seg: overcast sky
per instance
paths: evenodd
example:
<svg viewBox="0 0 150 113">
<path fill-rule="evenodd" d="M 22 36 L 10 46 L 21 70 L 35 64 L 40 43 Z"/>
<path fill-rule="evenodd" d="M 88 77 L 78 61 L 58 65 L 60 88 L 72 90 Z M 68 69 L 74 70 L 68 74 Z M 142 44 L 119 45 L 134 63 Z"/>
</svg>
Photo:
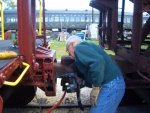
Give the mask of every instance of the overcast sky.
<svg viewBox="0 0 150 113">
<path fill-rule="evenodd" d="M 89 10 L 92 8 L 89 6 L 90 0 L 45 0 L 46 4 L 45 5 L 46 9 L 55 9 L 59 10 L 57 9 L 66 10 L 64 9 L 73 10 L 83 10 L 87 9 Z M 132 12 L 133 10 L 133 5 L 129 0 L 125 0 L 126 2 L 126 6 L 125 8 L 126 12 Z M 120 8 L 122 3 L 120 2 L 123 0 L 118 0 L 119 2 L 119 6 Z"/>
<path fill-rule="evenodd" d="M 60 10 L 58 9 L 63 10 L 67 9 L 70 10 L 86 10 L 86 9 L 90 10 L 92 9 L 89 5 L 89 4 L 91 0 L 45 0 L 46 5 L 45 3 L 45 5 L 46 9 L 51 10 Z M 133 12 L 133 3 L 132 3 L 128 0 L 124 0 L 126 1 L 125 6 L 125 11 L 128 12 Z M 121 8 L 122 2 L 122 0 L 118 0 L 119 2 L 119 8 Z M 37 1 L 37 9 L 39 9 L 39 3 L 38 5 L 39 1 L 38 3 L 39 0 L 35 0 Z M 18 0 L 14 0 L 15 2 Z"/>
<path fill-rule="evenodd" d="M 46 4 L 46 8 L 49 9 L 63 9 L 61 10 L 65 9 L 69 9 L 72 10 L 70 9 L 80 10 L 91 9 L 91 7 L 89 5 L 90 0 L 45 0 Z"/>
</svg>

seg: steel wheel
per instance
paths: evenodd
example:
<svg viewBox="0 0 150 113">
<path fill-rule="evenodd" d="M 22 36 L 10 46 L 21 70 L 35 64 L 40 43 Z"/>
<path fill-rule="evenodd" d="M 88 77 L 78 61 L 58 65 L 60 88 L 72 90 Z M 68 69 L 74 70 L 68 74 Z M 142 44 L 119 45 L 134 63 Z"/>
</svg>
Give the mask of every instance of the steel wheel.
<svg viewBox="0 0 150 113">
<path fill-rule="evenodd" d="M 31 102 L 34 97 L 36 93 L 37 88 L 36 88 L 33 86 L 19 86 L 14 88 L 10 87 L 7 87 L 3 93 L 2 96 L 4 99 L 4 106 L 11 107 L 18 107 L 27 105 L 30 101 Z M 7 93 L 11 92 L 10 93 L 10 94 Z"/>
</svg>

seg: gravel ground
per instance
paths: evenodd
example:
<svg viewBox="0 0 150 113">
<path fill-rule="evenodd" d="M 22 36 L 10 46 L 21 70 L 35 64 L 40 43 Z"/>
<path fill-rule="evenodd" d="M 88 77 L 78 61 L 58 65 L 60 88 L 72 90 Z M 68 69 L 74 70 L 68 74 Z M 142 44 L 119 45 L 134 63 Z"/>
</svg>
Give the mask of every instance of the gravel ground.
<svg viewBox="0 0 150 113">
<path fill-rule="evenodd" d="M 57 84 L 57 91 L 56 96 L 52 97 L 46 97 L 44 92 L 42 90 L 38 89 L 35 97 L 29 104 L 33 104 L 39 106 L 42 104 L 51 105 L 51 106 L 55 104 L 59 101 L 63 94 L 62 89 L 62 87 L 60 85 L 60 79 L 58 79 Z M 150 113 L 150 106 L 122 106 L 118 108 L 118 112 L 116 113 Z M 3 113 L 47 113 L 47 110 L 49 109 L 41 109 L 40 107 L 38 108 L 9 108 L 3 110 Z M 89 108 L 86 107 L 84 110 L 85 111 L 82 111 L 78 108 L 66 108 L 68 109 L 62 108 L 58 108 L 51 113 L 88 113 L 89 109 Z M 77 105 L 76 93 L 67 93 L 61 105 Z M 89 98 L 91 89 L 89 88 L 82 88 L 81 91 L 81 96 L 82 104 L 85 105 L 90 105 L 89 102 L 90 104 Z"/>
<path fill-rule="evenodd" d="M 150 113 L 150 106 L 126 106 L 124 107 L 120 107 L 118 108 L 118 112 L 116 113 Z M 47 113 L 47 110 L 49 109 L 42 109 L 42 111 L 39 107 L 39 109 L 27 108 L 29 109 L 24 109 L 18 108 L 20 109 L 11 108 L 13 109 L 6 109 L 2 112 L 5 113 Z M 83 111 L 79 110 L 81 109 L 75 108 L 70 108 L 66 109 L 62 108 L 58 108 L 51 113 L 89 113 L 88 110 L 89 112 L 89 108 L 85 108 L 85 110 Z"/>
<path fill-rule="evenodd" d="M 62 91 L 62 87 L 60 85 L 61 80 L 59 78 L 57 81 L 56 91 L 57 89 L 56 96 L 52 97 L 46 97 L 44 92 L 42 90 L 38 89 L 37 90 L 36 96 L 35 97 L 29 104 L 39 105 L 40 104 L 44 104 L 53 105 L 57 103 L 61 98 L 64 92 Z M 61 105 L 63 104 L 64 105 L 77 105 L 77 102 L 76 93 L 67 93 Z M 91 88 L 89 88 L 85 87 L 81 89 L 81 95 L 80 93 L 81 100 L 83 105 L 88 105 L 86 104 L 91 105 L 89 104 L 90 102 L 89 98 L 90 94 Z"/>
</svg>

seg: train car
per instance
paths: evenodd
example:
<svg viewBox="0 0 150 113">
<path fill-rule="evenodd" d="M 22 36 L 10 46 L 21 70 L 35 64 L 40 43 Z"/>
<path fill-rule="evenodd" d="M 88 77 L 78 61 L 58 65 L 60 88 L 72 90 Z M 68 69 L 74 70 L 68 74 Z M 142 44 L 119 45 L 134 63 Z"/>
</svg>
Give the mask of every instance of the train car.
<svg viewBox="0 0 150 113">
<path fill-rule="evenodd" d="M 95 10 L 92 16 L 92 11 L 88 10 L 46 10 L 45 15 L 46 29 L 50 30 L 55 29 L 59 29 L 60 32 L 63 29 L 74 30 L 78 29 L 85 30 L 87 25 L 91 24 L 92 22 L 93 21 L 93 23 L 97 23 L 98 25 L 99 19 L 99 11 Z M 5 23 L 5 30 L 17 30 L 17 11 L 15 10 L 6 10 L 4 11 Z M 127 30 L 131 30 L 132 28 L 132 22 L 133 13 L 129 12 L 125 12 L 124 23 L 124 29 Z M 39 16 L 39 11 L 36 11 L 36 20 L 37 24 L 36 25 L 38 30 Z M 143 24 L 144 24 L 149 16 L 148 14 L 144 14 L 143 17 Z M 122 21 L 121 20 L 121 14 L 122 13 L 118 12 L 119 13 L 118 18 L 118 22 Z M 93 20 L 92 19 L 93 17 Z"/>
<path fill-rule="evenodd" d="M 45 15 L 46 29 L 50 30 L 58 28 L 56 29 L 60 29 L 58 30 L 65 29 L 73 29 L 71 30 L 78 29 L 85 29 L 86 27 L 86 25 L 90 24 L 92 21 L 92 12 L 88 10 L 46 10 Z M 16 30 L 17 28 L 17 11 L 15 10 L 6 10 L 4 11 L 5 19 L 5 30 Z M 96 12 L 94 12 L 94 18 L 93 22 L 99 23 L 98 22 L 99 14 L 96 10 Z M 39 11 L 36 11 L 36 16 L 37 28 L 38 30 L 38 24 L 40 19 L 39 15 Z M 79 23 L 81 24 L 78 24 Z"/>
<path fill-rule="evenodd" d="M 125 13 L 124 17 L 125 15 L 124 20 L 124 30 L 131 30 L 132 29 L 133 17 L 133 13 L 131 12 L 125 12 Z M 143 13 L 143 15 L 142 22 L 143 20 L 142 24 L 144 25 L 146 22 L 149 16 L 149 14 L 147 13 Z M 118 18 L 118 22 L 121 22 L 121 12 L 117 12 L 119 13 Z"/>
<path fill-rule="evenodd" d="M 35 0 L 17 0 L 17 19 L 11 14 L 11 19 L 7 18 L 8 20 L 17 21 L 18 39 L 12 42 L 9 40 L 0 40 L 0 50 L 1 54 L 0 65 L 0 112 L 2 112 L 3 106 L 9 106 L 14 107 L 19 106 L 23 106 L 27 104 L 32 100 L 35 95 L 36 89 L 37 87 L 44 91 L 46 96 L 56 96 L 56 81 L 58 76 L 63 74 L 62 79 L 62 85 L 66 87 L 64 87 L 65 92 L 75 92 L 79 93 L 79 88 L 75 87 L 77 86 L 74 73 L 69 73 L 75 71 L 70 67 L 67 66 L 74 62 L 67 57 L 62 58 L 60 64 L 56 58 L 56 51 L 47 48 L 46 35 L 46 21 L 48 21 L 44 15 L 45 21 L 43 21 L 43 33 L 40 37 L 40 43 L 36 37 L 36 5 Z M 149 0 L 134 0 L 134 6 L 132 30 L 132 36 L 130 41 L 127 46 L 125 39 L 120 44 L 118 38 L 118 9 L 116 8 L 118 5 L 118 0 L 92 0 L 90 4 L 92 7 L 96 8 L 101 11 L 99 18 L 99 32 L 99 36 L 106 36 L 106 42 L 101 41 L 103 47 L 111 50 L 115 52 L 115 55 L 111 57 L 116 60 L 123 72 L 127 87 L 127 90 L 133 91 L 137 94 L 145 100 L 143 101 L 150 103 L 150 66 L 149 62 L 150 54 L 150 46 L 148 41 L 144 42 L 150 31 L 150 16 L 147 20 L 142 29 L 142 25 L 143 11 L 150 13 Z M 141 48 L 144 43 L 147 47 L 145 49 Z M 45 9 L 44 4 L 42 9 Z M 68 87 L 65 86 L 66 82 Z M 54 18 L 57 20 L 59 18 Z M 66 20 L 63 18 L 64 22 Z M 79 103 L 80 101 L 78 97 Z"/>
<path fill-rule="evenodd" d="M 13 22 L 17 21 L 17 25 L 18 35 L 17 42 L 14 37 L 14 40 L 0 40 L 0 113 L 2 113 L 3 105 L 4 103 L 4 106 L 23 106 L 30 102 L 34 97 L 35 96 L 36 88 L 38 87 L 46 93 L 44 94 L 51 96 L 55 96 L 56 94 L 56 77 L 54 71 L 54 62 L 56 62 L 55 51 L 56 50 L 51 50 L 47 49 L 46 44 L 47 46 L 45 35 L 45 31 L 43 28 L 43 35 L 42 35 L 40 40 L 43 40 L 41 44 L 41 41 L 35 40 L 36 39 L 36 35 L 35 30 L 36 32 L 35 13 L 36 6 L 35 4 L 35 0 L 27 0 L 23 1 L 21 0 L 17 0 L 17 18 L 16 20 L 16 16 L 12 15 L 8 17 L 7 18 L 8 22 L 13 21 Z M 44 26 L 44 21 L 43 24 Z"/>
</svg>

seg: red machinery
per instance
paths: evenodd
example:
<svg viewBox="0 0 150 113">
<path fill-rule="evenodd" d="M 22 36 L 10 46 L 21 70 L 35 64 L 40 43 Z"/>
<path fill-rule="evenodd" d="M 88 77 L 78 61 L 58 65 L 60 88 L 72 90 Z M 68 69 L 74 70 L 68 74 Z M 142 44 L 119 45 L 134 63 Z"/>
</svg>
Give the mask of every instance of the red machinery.
<svg viewBox="0 0 150 113">
<path fill-rule="evenodd" d="M 16 58 L 10 59 L 0 60 L 1 65 L 0 70 L 0 82 L 1 84 L 0 95 L 1 93 L 0 100 L 4 99 L 0 103 L 1 109 L 3 105 L 3 101 L 7 106 L 16 106 L 25 105 L 31 101 L 35 95 L 36 89 L 36 87 L 38 87 L 44 91 L 47 96 L 55 96 L 56 92 L 56 87 L 55 89 L 56 82 L 56 78 L 54 74 L 54 62 L 56 62 L 55 52 L 54 50 L 50 50 L 46 48 L 45 27 L 45 22 L 43 18 L 43 32 L 44 30 L 43 36 L 40 36 L 44 42 L 42 46 L 36 45 L 37 40 L 36 39 L 36 35 L 35 30 L 36 32 L 35 18 L 36 0 L 17 0 L 17 4 L 18 24 L 18 48 L 13 48 L 9 46 L 11 42 L 7 40 L 1 41 L 1 50 L 9 50 L 13 51 L 18 52 L 18 57 Z M 44 8 L 44 0 L 43 1 L 43 10 Z"/>
<path fill-rule="evenodd" d="M 72 61 L 73 60 L 64 58 L 61 63 L 56 63 L 56 61 L 55 50 L 51 50 L 46 48 L 47 44 L 46 40 L 45 17 L 45 0 L 43 0 L 43 34 L 40 36 L 36 36 L 35 12 L 36 6 L 35 8 L 36 0 L 17 0 L 17 4 L 18 24 L 18 45 L 12 46 L 11 47 L 12 43 L 10 40 L 1 40 L 0 43 L 0 51 L 3 50 L 10 51 L 14 51 L 18 53 L 18 55 L 16 58 L 6 59 L 0 60 L 0 113 L 2 112 L 3 104 L 6 106 L 17 107 L 25 105 L 29 103 L 34 97 L 36 92 L 36 88 L 38 87 L 45 92 L 46 96 L 55 96 L 56 94 L 56 75 L 54 71 L 54 67 L 56 69 L 58 74 L 64 74 L 62 73 L 72 72 L 72 71 L 71 67 L 68 71 L 63 67 L 65 67 L 65 63 L 68 62 L 67 65 L 72 63 Z M 64 95 L 68 92 L 77 91 L 79 91 L 79 87 L 77 87 L 76 88 L 76 84 L 70 82 L 70 84 L 75 86 L 71 90 L 65 91 Z M 59 103 L 58 103 L 52 107 L 53 108 L 48 111 L 49 112 L 59 105 L 63 98 L 62 98 Z M 79 98 L 78 100 L 79 104 L 81 104 L 81 102 Z M 78 92 L 77 97 L 78 99 L 79 97 L 79 92 Z M 68 75 L 64 76 L 67 78 Z M 42 41 L 44 43 L 41 43 L 41 39 Z M 40 37 L 40 41 L 38 40 Z M 69 68 L 68 66 L 67 69 Z"/>
</svg>

